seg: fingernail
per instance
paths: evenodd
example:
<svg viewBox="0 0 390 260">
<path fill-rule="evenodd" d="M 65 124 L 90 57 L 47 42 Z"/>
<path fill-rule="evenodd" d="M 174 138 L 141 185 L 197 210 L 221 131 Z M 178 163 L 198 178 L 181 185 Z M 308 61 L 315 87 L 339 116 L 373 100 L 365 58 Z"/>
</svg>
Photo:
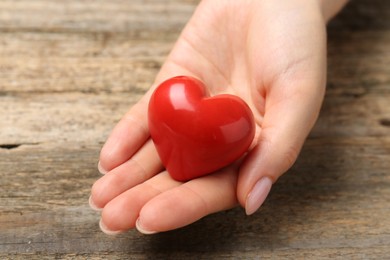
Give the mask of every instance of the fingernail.
<svg viewBox="0 0 390 260">
<path fill-rule="evenodd" d="M 89 198 L 89 204 L 90 208 L 91 208 L 96 211 L 100 211 L 98 212 L 102 211 L 102 208 L 100 208 L 97 206 L 95 206 L 97 205 L 93 202 L 92 197 L 91 195 Z"/>
<path fill-rule="evenodd" d="M 254 186 L 252 190 L 249 194 L 247 198 L 245 208 L 247 216 L 248 215 L 250 215 L 254 213 L 258 210 L 265 200 L 270 191 L 270 190 L 272 186 L 272 181 L 269 177 L 264 177 L 258 181 Z"/>
<path fill-rule="evenodd" d="M 140 221 L 140 219 L 137 219 L 136 224 L 136 228 L 140 233 L 148 235 L 153 234 L 159 233 L 158 232 L 145 229 L 141 224 Z"/>
<path fill-rule="evenodd" d="M 121 233 L 123 233 L 123 231 L 115 231 L 109 230 L 105 224 L 103 223 L 102 219 L 100 219 L 99 226 L 102 232 L 103 232 L 108 235 L 117 235 Z"/>
<path fill-rule="evenodd" d="M 102 174 L 106 174 L 107 172 L 101 165 L 100 160 L 98 163 L 98 171 Z"/>
</svg>

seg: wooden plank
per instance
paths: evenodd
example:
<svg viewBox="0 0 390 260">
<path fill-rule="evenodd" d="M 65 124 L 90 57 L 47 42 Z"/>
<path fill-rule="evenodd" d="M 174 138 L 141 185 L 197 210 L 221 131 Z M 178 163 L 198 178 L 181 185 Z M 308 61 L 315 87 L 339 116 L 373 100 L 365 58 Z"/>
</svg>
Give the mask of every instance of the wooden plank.
<svg viewBox="0 0 390 260">
<path fill-rule="evenodd" d="M 1 128 L 0 141 L 0 145 L 15 144 L 29 144 L 66 142 L 77 143 L 102 143 L 110 132 L 112 127 L 129 108 L 133 104 L 139 99 L 140 95 L 135 92 L 127 95 L 119 94 L 114 95 L 71 93 L 56 93 L 14 96 L 0 96 L 0 122 Z"/>
<path fill-rule="evenodd" d="M 145 90 L 153 83 L 153 79 L 166 56 L 172 46 L 172 42 L 138 41 L 127 40 L 125 35 L 113 36 L 106 34 L 87 34 L 83 35 L 75 34 L 47 34 L 21 33 L 9 34 L 0 34 L 0 54 L 2 58 L 0 62 L 0 77 L 1 81 L 0 94 L 8 94 L 23 92 L 76 92 L 119 92 Z"/>
<path fill-rule="evenodd" d="M 155 38 L 156 36 L 160 37 L 172 30 L 176 31 L 180 29 L 193 11 L 195 4 L 199 1 L 191 0 L 182 1 L 176 0 L 163 1 L 155 0 L 136 0 L 128 1 L 124 0 L 104 1 L 95 1 L 91 0 L 79 1 L 75 0 L 65 1 L 37 0 L 39 1 L 19 0 L 20 1 L 7 0 L 2 0 L 0 3 L 0 31 L 8 31 L 13 32 L 17 31 L 54 32 L 78 32 L 82 33 L 91 32 L 130 32 L 135 37 Z"/>
<path fill-rule="evenodd" d="M 111 34 L 107 33 L 89 34 L 68 34 L 54 33 L 46 34 L 24 33 L 2 33 L 0 37 L 0 77 L 2 81 L 0 93 L 26 91 L 60 91 L 65 88 L 69 91 L 102 91 L 106 92 L 127 91 L 137 88 L 147 89 L 153 81 L 154 76 L 172 47 L 174 40 L 129 40 L 126 34 Z M 383 35 L 370 31 L 347 36 L 339 34 L 330 40 L 329 47 L 329 70 L 328 95 L 340 95 L 359 96 L 369 92 L 384 93 L 389 93 L 387 86 L 389 82 L 390 68 L 388 60 L 390 55 L 386 46 L 390 46 L 390 37 L 388 33 Z M 172 38 L 178 35 L 172 34 Z"/>
<path fill-rule="evenodd" d="M 0 96 L 0 122 L 1 128 L 0 145 L 15 144 L 30 144 L 54 142 L 65 142 L 80 143 L 103 142 L 115 124 L 122 116 L 142 95 L 143 90 L 126 93 L 98 93 L 94 94 L 73 92 L 67 93 L 36 93 L 32 95 L 27 94 Z M 323 107 L 321 115 L 310 135 L 310 138 L 328 137 L 371 136 L 388 136 L 390 129 L 388 122 L 390 118 L 390 108 L 389 103 L 390 95 L 375 95 L 371 94 L 360 98 L 342 97 L 327 98 Z"/>
<path fill-rule="evenodd" d="M 358 98 L 342 96 L 336 97 L 326 97 L 320 116 L 310 135 L 311 138 L 322 137 L 359 136 L 363 137 L 368 136 L 388 136 L 390 132 L 389 125 L 385 123 L 390 119 L 390 108 L 389 103 L 390 97 L 390 93 L 388 94 L 367 94 Z"/>
<path fill-rule="evenodd" d="M 147 252 L 166 253 L 175 256 L 180 256 L 182 251 L 202 254 L 219 252 L 238 257 L 243 252 L 252 257 L 264 254 L 284 255 L 286 252 L 307 251 L 312 250 L 314 255 L 325 256 L 337 252 L 341 256 L 349 253 L 362 254 L 369 248 L 378 250 L 378 256 L 389 251 L 390 215 L 390 179 L 388 172 L 390 165 L 390 138 L 344 138 L 317 139 L 308 141 L 297 164 L 275 186 L 270 197 L 259 213 L 247 218 L 241 208 L 212 215 L 191 226 L 179 230 L 150 237 L 143 236 L 134 231 L 112 238 L 101 233 L 97 227 L 98 215 L 88 208 L 87 201 L 90 186 L 98 175 L 95 169 L 95 163 L 98 147 L 92 145 L 86 146 L 69 143 L 31 146 L 23 146 L 8 151 L 0 150 L 1 154 L 0 169 L 7 169 L 7 175 L 0 188 L 1 199 L 0 234 L 0 252 L 17 253 L 29 253 L 37 252 L 66 254 L 74 252 L 84 254 L 110 251 L 114 257 L 117 253 L 140 254 L 147 257 Z M 23 164 L 18 163 L 19 158 L 24 158 Z"/>
<path fill-rule="evenodd" d="M 329 40 L 328 57 L 328 95 L 342 95 L 358 97 L 367 93 L 390 93 L 388 86 L 390 83 L 390 69 L 389 62 L 390 54 L 387 46 L 390 46 L 390 33 L 385 33 L 381 34 L 374 31 L 367 30 L 359 31 L 359 33 L 345 32 L 341 31 L 332 32 Z"/>
</svg>

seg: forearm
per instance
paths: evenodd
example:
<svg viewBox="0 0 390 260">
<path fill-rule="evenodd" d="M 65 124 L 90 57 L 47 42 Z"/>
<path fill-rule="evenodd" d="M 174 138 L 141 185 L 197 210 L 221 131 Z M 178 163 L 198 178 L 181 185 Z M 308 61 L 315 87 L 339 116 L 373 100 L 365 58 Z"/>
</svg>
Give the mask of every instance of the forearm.
<svg viewBox="0 0 390 260">
<path fill-rule="evenodd" d="M 342 10 L 343 7 L 347 4 L 348 0 L 319 0 L 320 2 L 321 8 L 324 18 L 326 21 L 327 22 L 333 18 L 338 12 Z"/>
</svg>

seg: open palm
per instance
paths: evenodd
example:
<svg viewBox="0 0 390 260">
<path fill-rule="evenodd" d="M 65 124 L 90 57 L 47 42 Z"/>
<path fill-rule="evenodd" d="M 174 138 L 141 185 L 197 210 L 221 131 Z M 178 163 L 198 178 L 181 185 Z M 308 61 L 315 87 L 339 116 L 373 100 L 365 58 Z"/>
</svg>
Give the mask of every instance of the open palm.
<svg viewBox="0 0 390 260">
<path fill-rule="evenodd" d="M 318 115 L 324 93 L 326 69 L 325 22 L 316 4 L 305 1 L 289 1 L 281 4 L 276 1 L 224 1 L 204 0 L 199 6 L 183 32 L 156 78 L 155 84 L 145 95 L 123 118 L 115 128 L 101 151 L 100 160 L 100 170 L 106 174 L 94 184 L 90 201 L 94 208 L 103 208 L 101 226 L 106 233 L 112 234 L 136 227 L 143 233 L 152 233 L 174 229 L 191 223 L 211 213 L 231 208 L 239 204 L 245 207 L 247 215 L 254 213 L 264 200 L 273 184 L 295 161 L 305 139 Z M 204 81 L 211 94 L 229 93 L 240 96 L 252 109 L 256 123 L 256 135 L 248 155 L 242 160 L 213 174 L 183 183 L 175 181 L 165 172 L 149 135 L 147 120 L 147 110 L 149 98 L 154 88 L 163 80 L 178 75 L 187 75 L 196 77 Z"/>
</svg>

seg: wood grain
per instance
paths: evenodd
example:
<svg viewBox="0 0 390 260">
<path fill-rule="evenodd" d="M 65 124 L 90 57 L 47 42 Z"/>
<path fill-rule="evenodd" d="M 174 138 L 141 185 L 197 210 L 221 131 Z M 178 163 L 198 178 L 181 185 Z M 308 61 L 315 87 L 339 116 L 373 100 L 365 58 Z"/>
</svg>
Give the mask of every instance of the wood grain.
<svg viewBox="0 0 390 260">
<path fill-rule="evenodd" d="M 42 0 L 0 0 L 0 259 L 40 259 L 44 258 L 85 259 L 182 259 L 269 258 L 304 259 L 387 259 L 390 254 L 390 23 L 390 2 L 385 0 L 355 0 L 329 26 L 329 45 L 328 88 L 319 120 L 310 135 L 296 164 L 274 187 L 265 204 L 259 212 L 248 218 L 240 208 L 211 215 L 185 228 L 152 236 L 145 236 L 133 231 L 114 237 L 105 236 L 98 228 L 99 216 L 88 207 L 88 199 L 91 185 L 99 176 L 96 167 L 99 151 L 111 129 L 129 107 L 137 101 L 153 82 L 155 76 L 178 35 L 193 11 L 198 1 L 118 0 L 113 1 L 83 0 L 56 1 Z"/>
</svg>

